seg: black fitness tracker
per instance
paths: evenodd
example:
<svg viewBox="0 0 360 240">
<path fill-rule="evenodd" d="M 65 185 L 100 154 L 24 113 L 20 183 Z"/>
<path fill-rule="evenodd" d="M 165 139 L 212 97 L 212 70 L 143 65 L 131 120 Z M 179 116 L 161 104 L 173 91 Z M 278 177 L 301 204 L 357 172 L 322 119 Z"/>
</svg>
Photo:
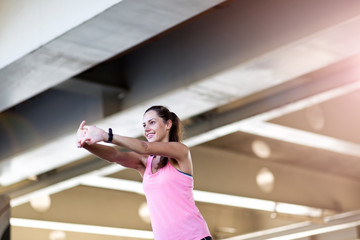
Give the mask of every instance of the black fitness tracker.
<svg viewBox="0 0 360 240">
<path fill-rule="evenodd" d="M 107 142 L 110 143 L 112 142 L 113 138 L 113 133 L 111 128 L 109 128 L 108 137 L 108 138 Z"/>
</svg>

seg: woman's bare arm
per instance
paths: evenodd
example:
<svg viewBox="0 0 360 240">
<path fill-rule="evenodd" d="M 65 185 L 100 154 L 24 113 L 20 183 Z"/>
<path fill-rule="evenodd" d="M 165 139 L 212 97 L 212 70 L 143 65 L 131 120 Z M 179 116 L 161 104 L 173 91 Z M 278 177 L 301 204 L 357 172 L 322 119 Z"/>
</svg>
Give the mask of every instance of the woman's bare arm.
<svg viewBox="0 0 360 240">
<path fill-rule="evenodd" d="M 122 136 L 115 134 L 114 133 L 112 143 L 130 150 L 135 152 L 141 155 L 157 155 L 171 158 L 175 159 L 179 162 L 189 160 L 189 150 L 187 146 L 179 142 L 149 142 L 130 137 Z M 84 124 L 83 128 L 85 132 L 79 144 L 81 146 L 85 143 L 92 145 L 98 142 L 104 141 L 105 143 L 108 139 L 108 133 L 101 129 L 94 126 L 85 126 Z"/>
<path fill-rule="evenodd" d="M 110 162 L 114 162 L 119 164 L 125 167 L 130 168 L 137 170 L 141 173 L 143 173 L 145 166 L 144 161 L 144 157 L 134 152 L 122 152 L 118 150 L 113 147 L 100 144 L 95 144 L 89 145 L 85 143 L 83 147 L 91 153 L 101 158 Z"/>
<path fill-rule="evenodd" d="M 142 175 L 145 168 L 146 161 L 143 155 L 133 152 L 123 152 L 119 151 L 113 147 L 99 144 L 95 143 L 88 144 L 85 140 L 87 129 L 85 129 L 85 120 L 80 125 L 77 134 L 77 143 L 78 147 L 83 147 L 91 153 L 101 158 L 110 162 L 114 162 L 119 164 L 125 167 L 132 168 L 138 170 Z"/>
<path fill-rule="evenodd" d="M 142 155 L 157 155 L 172 158 L 180 161 L 184 159 L 188 158 L 188 154 L 189 150 L 187 146 L 179 142 L 149 142 L 129 137 L 121 136 L 115 134 L 112 142 L 115 144 L 123 147 L 138 153 Z"/>
</svg>

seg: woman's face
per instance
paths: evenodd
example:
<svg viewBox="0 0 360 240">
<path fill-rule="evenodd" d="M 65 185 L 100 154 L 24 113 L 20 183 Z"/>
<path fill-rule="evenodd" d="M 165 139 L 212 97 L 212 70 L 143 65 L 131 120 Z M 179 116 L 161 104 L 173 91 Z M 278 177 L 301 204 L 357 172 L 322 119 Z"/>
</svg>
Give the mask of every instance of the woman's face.
<svg viewBox="0 0 360 240">
<path fill-rule="evenodd" d="M 158 116 L 156 111 L 152 110 L 150 110 L 144 114 L 143 120 L 144 134 L 148 142 L 163 142 L 168 141 L 169 137 L 169 131 L 171 127 L 171 120 L 166 123 L 164 123 L 163 119 Z"/>
</svg>

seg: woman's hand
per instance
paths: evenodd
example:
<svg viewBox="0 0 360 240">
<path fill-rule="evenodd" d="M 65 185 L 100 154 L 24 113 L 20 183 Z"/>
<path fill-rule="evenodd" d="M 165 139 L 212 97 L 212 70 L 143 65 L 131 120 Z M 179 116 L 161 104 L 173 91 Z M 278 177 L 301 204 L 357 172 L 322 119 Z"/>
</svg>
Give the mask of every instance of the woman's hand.
<svg viewBox="0 0 360 240">
<path fill-rule="evenodd" d="M 90 126 L 84 125 L 83 129 L 85 130 L 85 135 L 81 142 L 82 146 L 85 143 L 89 145 L 91 145 L 101 141 L 106 141 L 108 137 L 108 133 L 106 132 L 102 129 L 98 128 L 95 126 Z"/>
<path fill-rule="evenodd" d="M 94 126 L 88 126 L 84 124 L 87 122 L 83 121 L 80 125 L 80 126 L 77 132 L 77 137 L 78 143 L 77 141 L 78 147 L 83 147 L 84 144 L 92 145 L 93 144 L 102 141 L 106 141 L 108 136 L 108 134 L 103 130 Z"/>
</svg>

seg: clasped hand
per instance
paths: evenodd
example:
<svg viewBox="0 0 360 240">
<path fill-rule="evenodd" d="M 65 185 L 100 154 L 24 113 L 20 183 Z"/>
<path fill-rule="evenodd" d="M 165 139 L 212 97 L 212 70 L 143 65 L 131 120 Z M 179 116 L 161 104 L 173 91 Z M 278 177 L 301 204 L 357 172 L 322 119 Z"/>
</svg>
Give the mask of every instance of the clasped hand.
<svg viewBox="0 0 360 240">
<path fill-rule="evenodd" d="M 91 145 L 98 142 L 103 141 L 106 139 L 107 135 L 107 133 L 103 130 L 94 126 L 87 126 L 85 121 L 82 121 L 77 132 L 77 147 L 81 148 L 82 147 L 83 147 L 85 143 L 89 145 Z"/>
</svg>

